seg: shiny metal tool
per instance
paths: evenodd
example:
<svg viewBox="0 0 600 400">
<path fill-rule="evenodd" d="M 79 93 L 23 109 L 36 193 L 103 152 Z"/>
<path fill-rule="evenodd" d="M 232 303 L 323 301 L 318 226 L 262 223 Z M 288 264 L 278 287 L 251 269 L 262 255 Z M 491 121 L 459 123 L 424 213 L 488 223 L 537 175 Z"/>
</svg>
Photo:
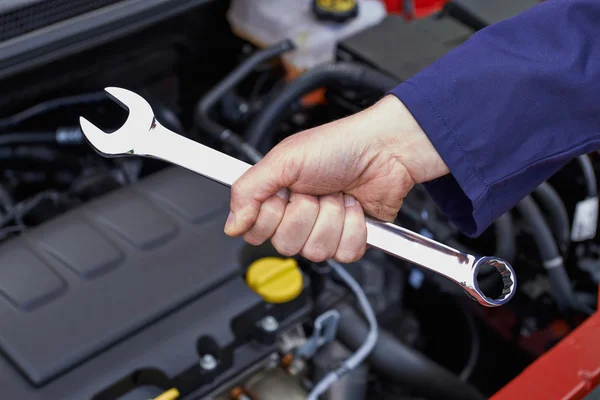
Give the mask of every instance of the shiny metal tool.
<svg viewBox="0 0 600 400">
<path fill-rule="evenodd" d="M 251 165 L 168 130 L 157 121 L 150 105 L 146 100 L 134 92 L 120 88 L 110 87 L 105 89 L 112 98 L 129 111 L 129 115 L 123 126 L 113 133 L 108 134 L 101 130 L 84 118 L 80 118 L 81 129 L 88 141 L 97 152 L 106 157 L 118 157 L 132 155 L 160 159 L 185 168 L 224 185 L 231 186 Z M 437 273 L 461 286 L 469 296 L 484 306 L 493 307 L 505 304 L 511 299 L 515 292 L 516 282 L 514 271 L 507 261 L 492 257 L 479 257 L 459 251 L 396 225 L 367 217 L 368 243 L 373 247 Z M 501 295 L 494 299 L 484 294 L 477 284 L 477 274 L 484 265 L 494 267 L 500 274 L 504 286 Z"/>
</svg>

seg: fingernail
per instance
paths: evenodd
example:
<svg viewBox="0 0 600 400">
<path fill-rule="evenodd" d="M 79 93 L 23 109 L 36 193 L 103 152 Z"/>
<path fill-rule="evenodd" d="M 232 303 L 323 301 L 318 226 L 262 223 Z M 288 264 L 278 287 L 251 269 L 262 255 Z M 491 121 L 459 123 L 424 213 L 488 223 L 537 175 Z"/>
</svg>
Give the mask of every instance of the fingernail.
<svg viewBox="0 0 600 400">
<path fill-rule="evenodd" d="M 353 196 L 346 194 L 344 194 L 344 203 L 345 207 L 351 207 L 355 205 L 356 204 L 356 200 Z"/>
<path fill-rule="evenodd" d="M 226 221 L 224 230 L 226 234 L 227 233 L 233 229 L 235 225 L 235 217 L 234 213 L 230 211 L 230 212 Z"/>
<path fill-rule="evenodd" d="M 288 189 L 286 188 L 282 188 L 275 194 L 279 197 L 285 200 L 288 200 L 290 194 Z"/>
</svg>

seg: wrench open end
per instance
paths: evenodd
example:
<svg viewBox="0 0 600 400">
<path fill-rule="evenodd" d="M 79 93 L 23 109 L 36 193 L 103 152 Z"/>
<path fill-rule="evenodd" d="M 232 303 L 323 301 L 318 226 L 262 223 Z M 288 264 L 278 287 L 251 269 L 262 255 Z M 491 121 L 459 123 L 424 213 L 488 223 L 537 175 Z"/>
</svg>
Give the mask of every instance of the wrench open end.
<svg viewBox="0 0 600 400">
<path fill-rule="evenodd" d="M 83 117 L 80 117 L 80 123 L 81 129 L 86 139 L 97 153 L 105 157 L 115 157 L 136 154 L 136 148 L 144 142 L 144 134 L 147 134 L 155 122 L 154 113 L 150 105 L 144 98 L 133 92 L 125 89 L 113 87 L 107 87 L 105 90 L 111 98 L 124 108 L 130 112 L 125 123 L 118 129 L 114 132 L 110 133 L 105 132 Z"/>
</svg>

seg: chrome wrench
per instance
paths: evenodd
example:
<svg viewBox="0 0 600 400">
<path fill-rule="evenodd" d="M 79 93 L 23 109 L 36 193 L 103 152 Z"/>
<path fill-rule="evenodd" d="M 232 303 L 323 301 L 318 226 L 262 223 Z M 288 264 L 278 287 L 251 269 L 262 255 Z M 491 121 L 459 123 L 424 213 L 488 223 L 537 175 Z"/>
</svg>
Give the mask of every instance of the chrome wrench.
<svg viewBox="0 0 600 400">
<path fill-rule="evenodd" d="M 97 153 L 105 157 L 140 156 L 158 159 L 180 166 L 226 186 L 230 186 L 251 167 L 251 165 L 173 132 L 161 125 L 156 119 L 149 103 L 136 93 L 122 88 L 111 87 L 104 89 L 115 101 L 129 111 L 128 118 L 121 128 L 109 135 L 84 118 L 80 118 L 81 129 L 87 140 Z M 513 297 L 516 287 L 516 278 L 513 270 L 509 263 L 501 259 L 492 257 L 480 257 L 462 252 L 396 225 L 366 216 L 368 244 L 387 253 L 430 270 L 458 284 L 472 298 L 484 306 L 495 307 L 506 303 Z M 503 286 L 502 293 L 496 298 L 489 298 L 479 287 L 477 281 L 477 273 L 485 265 L 494 267 L 501 275 Z"/>
</svg>

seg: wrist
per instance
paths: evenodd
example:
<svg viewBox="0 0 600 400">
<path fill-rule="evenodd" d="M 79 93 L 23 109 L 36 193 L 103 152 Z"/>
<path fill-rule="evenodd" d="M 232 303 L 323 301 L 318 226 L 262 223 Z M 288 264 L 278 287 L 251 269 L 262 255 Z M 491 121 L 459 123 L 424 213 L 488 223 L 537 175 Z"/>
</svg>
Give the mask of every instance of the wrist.
<svg viewBox="0 0 600 400">
<path fill-rule="evenodd" d="M 392 154 L 408 171 L 415 183 L 423 183 L 444 176 L 450 172 L 446 164 L 421 127 L 404 104 L 396 97 L 388 94 L 368 110 L 370 116 L 366 118 L 370 120 L 375 128 L 372 132 Z"/>
</svg>

